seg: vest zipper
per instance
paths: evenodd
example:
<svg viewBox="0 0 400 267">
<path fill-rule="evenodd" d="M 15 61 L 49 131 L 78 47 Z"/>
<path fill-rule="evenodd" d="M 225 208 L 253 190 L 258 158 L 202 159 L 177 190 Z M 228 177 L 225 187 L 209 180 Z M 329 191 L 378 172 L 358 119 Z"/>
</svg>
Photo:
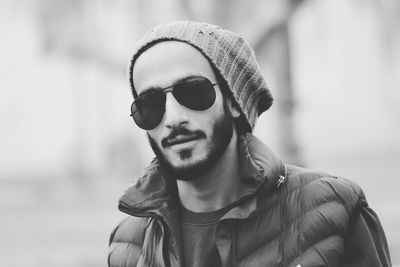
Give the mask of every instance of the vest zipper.
<svg viewBox="0 0 400 267">
<path fill-rule="evenodd" d="M 279 203 L 281 219 L 280 226 L 281 224 L 282 230 L 281 228 L 280 242 L 279 246 L 280 246 L 281 257 L 282 257 L 280 266 L 285 266 L 285 255 L 283 242 L 284 230 L 286 226 L 284 224 L 285 220 L 283 219 L 285 218 L 284 214 L 283 201 L 284 201 L 283 194 L 284 196 L 283 192 L 277 192 L 280 194 L 280 199 Z M 280 191 L 283 190 L 284 190 L 284 188 L 280 188 Z M 285 177 L 287 177 L 287 173 L 285 173 Z M 286 166 L 285 169 L 286 171 Z"/>
</svg>

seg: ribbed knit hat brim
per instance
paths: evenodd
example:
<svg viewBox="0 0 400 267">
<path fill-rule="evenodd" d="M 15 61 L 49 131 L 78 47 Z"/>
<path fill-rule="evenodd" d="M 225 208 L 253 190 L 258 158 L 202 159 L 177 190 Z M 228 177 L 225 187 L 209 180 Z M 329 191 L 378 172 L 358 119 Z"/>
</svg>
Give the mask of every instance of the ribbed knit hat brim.
<svg viewBox="0 0 400 267">
<path fill-rule="evenodd" d="M 206 57 L 219 73 L 221 77 L 225 80 L 232 94 L 233 99 L 241 110 L 247 130 L 251 132 L 254 128 L 258 116 L 272 105 L 273 99 L 257 62 L 253 51 L 249 44 L 240 36 L 230 31 L 224 30 L 217 26 L 205 23 L 200 23 L 188 21 L 178 21 L 160 25 L 152 29 L 140 40 L 132 57 L 129 69 L 129 76 L 132 92 L 135 97 L 137 96 L 134 86 L 132 74 L 134 65 L 137 58 L 147 49 L 156 43 L 169 40 L 175 40 L 185 42 L 195 47 Z"/>
</svg>

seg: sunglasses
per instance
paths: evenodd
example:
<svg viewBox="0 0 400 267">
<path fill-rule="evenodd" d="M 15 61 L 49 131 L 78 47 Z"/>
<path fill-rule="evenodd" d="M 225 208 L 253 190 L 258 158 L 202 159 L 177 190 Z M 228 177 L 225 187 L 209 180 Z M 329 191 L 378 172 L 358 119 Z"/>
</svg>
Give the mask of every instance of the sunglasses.
<svg viewBox="0 0 400 267">
<path fill-rule="evenodd" d="M 145 130 L 150 130 L 155 128 L 161 121 L 165 113 L 166 95 L 167 92 L 171 92 L 178 103 L 190 109 L 197 111 L 204 111 L 211 107 L 215 103 L 216 93 L 214 87 L 218 83 L 213 83 L 205 77 L 189 77 L 171 86 L 140 95 L 131 105 L 131 115 L 138 126 Z"/>
</svg>

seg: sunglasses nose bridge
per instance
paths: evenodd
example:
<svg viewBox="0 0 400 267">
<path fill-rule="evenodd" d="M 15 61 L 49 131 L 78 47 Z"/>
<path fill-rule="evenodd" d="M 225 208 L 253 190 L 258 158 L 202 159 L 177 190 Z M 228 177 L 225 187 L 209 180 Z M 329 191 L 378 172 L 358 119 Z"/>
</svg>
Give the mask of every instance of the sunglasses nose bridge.
<svg viewBox="0 0 400 267">
<path fill-rule="evenodd" d="M 168 88 L 163 89 L 163 91 L 165 95 L 165 108 L 167 107 L 168 99 L 168 98 L 173 97 L 176 102 L 177 100 L 176 101 L 175 97 L 173 93 L 173 89 L 172 87 L 168 87 Z M 170 94 L 167 93 L 172 93 Z"/>
<path fill-rule="evenodd" d="M 178 102 L 174 95 L 172 94 L 167 94 L 167 92 L 171 92 L 172 93 L 172 89 L 166 92 L 165 106 L 164 117 L 164 123 L 166 126 L 181 125 L 182 123 L 186 123 L 188 121 L 187 114 L 183 105 Z"/>
<path fill-rule="evenodd" d="M 163 92 L 166 94 L 170 92 L 173 92 L 173 87 L 168 87 L 164 89 L 163 88 Z"/>
</svg>

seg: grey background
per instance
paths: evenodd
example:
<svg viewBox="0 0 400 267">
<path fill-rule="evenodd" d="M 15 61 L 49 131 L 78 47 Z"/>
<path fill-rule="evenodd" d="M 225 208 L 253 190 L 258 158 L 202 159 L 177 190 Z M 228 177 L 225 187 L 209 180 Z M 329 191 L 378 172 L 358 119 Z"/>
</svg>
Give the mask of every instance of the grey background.
<svg viewBox="0 0 400 267">
<path fill-rule="evenodd" d="M 386 232 L 394 264 L 400 265 L 400 246 L 399 181 L 397 169 L 400 162 L 400 3 L 396 0 L 358 0 L 280 1 L 252 0 L 248 1 L 120 0 L 116 1 L 80 0 L 0 0 L 0 251 L 2 266 L 106 266 L 109 232 L 125 216 L 117 211 L 117 201 L 122 192 L 153 156 L 143 132 L 134 125 L 129 116 L 131 97 L 127 81 L 126 68 L 135 43 L 148 28 L 162 22 L 179 19 L 193 19 L 221 25 L 244 36 L 255 49 L 260 64 L 275 98 L 274 106 L 259 119 L 255 133 L 286 161 L 352 179 L 362 186 L 370 204 L 378 214 Z"/>
</svg>

